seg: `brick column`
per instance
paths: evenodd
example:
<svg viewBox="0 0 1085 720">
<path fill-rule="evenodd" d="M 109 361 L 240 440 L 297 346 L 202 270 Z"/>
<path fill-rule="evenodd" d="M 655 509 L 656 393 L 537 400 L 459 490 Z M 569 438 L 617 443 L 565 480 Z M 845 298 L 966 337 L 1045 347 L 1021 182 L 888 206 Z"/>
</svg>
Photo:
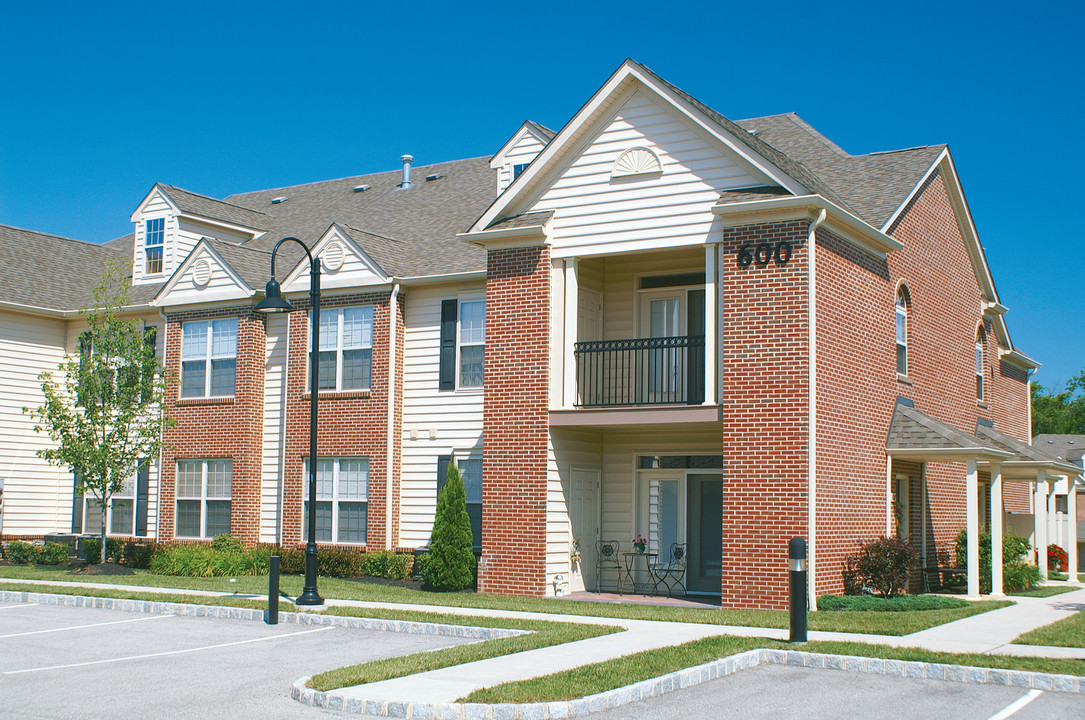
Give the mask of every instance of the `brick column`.
<svg viewBox="0 0 1085 720">
<path fill-rule="evenodd" d="M 545 591 L 546 572 L 545 557 L 548 421 L 550 262 L 548 246 L 489 250 L 487 271 L 482 532 L 482 559 L 479 570 L 479 591 L 516 595 L 542 595 Z"/>
</svg>

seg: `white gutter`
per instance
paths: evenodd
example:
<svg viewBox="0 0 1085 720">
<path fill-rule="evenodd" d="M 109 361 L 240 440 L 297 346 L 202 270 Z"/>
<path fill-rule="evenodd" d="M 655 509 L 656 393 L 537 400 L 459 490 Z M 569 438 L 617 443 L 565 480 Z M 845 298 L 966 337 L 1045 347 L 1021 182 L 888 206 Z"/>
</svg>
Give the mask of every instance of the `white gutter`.
<svg viewBox="0 0 1085 720">
<path fill-rule="evenodd" d="M 808 606 L 810 610 L 816 610 L 816 483 L 817 461 L 817 364 L 816 241 L 816 230 L 827 218 L 827 210 L 823 207 L 809 226 L 807 245 L 808 263 L 807 292 L 808 296 L 808 448 L 807 456 L 808 536 L 807 584 Z"/>
<path fill-rule="evenodd" d="M 82 310 L 64 310 L 23 304 L 6 301 L 0 301 L 0 309 L 4 309 L 28 314 L 67 319 L 74 319 L 80 317 Z M 127 305 L 118 309 L 121 314 L 137 312 L 141 313 L 155 306 L 149 304 Z"/>
<path fill-rule="evenodd" d="M 395 437 L 395 406 L 396 356 L 397 303 L 401 285 L 396 282 L 391 291 L 389 299 L 388 391 L 386 446 L 386 488 L 385 549 L 394 551 L 395 545 L 392 535 L 393 505 L 393 486 Z"/>
</svg>

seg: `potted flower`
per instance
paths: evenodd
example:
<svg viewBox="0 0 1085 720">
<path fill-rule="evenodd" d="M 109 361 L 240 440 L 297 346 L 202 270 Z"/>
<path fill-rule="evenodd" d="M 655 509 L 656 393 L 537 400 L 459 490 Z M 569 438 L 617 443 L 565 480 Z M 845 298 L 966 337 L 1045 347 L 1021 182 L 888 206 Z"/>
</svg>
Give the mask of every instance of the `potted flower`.
<svg viewBox="0 0 1085 720">
<path fill-rule="evenodd" d="M 638 533 L 632 541 L 634 548 L 637 553 L 644 553 L 646 548 L 646 539 L 642 535 Z"/>
<path fill-rule="evenodd" d="M 1056 571 L 1061 571 L 1068 566 L 1068 553 L 1058 545 L 1054 544 L 1049 544 L 1047 549 L 1049 568 Z"/>
<path fill-rule="evenodd" d="M 580 564 L 582 557 L 580 544 L 579 540 L 574 538 L 571 551 L 570 552 L 570 560 L 575 572 Z"/>
</svg>

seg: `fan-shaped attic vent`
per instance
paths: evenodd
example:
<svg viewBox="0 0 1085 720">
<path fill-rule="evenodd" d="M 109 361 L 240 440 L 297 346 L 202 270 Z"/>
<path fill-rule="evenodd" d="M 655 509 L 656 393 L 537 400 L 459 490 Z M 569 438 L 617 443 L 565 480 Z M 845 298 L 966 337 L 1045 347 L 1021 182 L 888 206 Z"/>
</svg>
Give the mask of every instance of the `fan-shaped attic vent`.
<svg viewBox="0 0 1085 720">
<path fill-rule="evenodd" d="M 343 266 L 345 258 L 345 251 L 342 245 L 338 242 L 333 241 L 329 243 L 321 254 L 321 260 L 326 270 L 332 272 L 338 271 Z"/>
<path fill-rule="evenodd" d="M 628 149 L 615 161 L 611 174 L 611 178 L 623 178 L 662 173 L 662 164 L 657 154 L 649 148 L 639 146 Z"/>
</svg>

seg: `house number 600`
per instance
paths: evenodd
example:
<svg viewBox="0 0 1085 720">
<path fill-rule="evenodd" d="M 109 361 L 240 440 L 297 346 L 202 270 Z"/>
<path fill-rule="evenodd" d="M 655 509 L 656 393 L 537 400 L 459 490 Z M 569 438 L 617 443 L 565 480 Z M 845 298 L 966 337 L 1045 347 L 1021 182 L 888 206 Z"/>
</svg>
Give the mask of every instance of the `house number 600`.
<svg viewBox="0 0 1085 720">
<path fill-rule="evenodd" d="M 785 265 L 792 258 L 792 245 L 788 240 L 778 241 L 775 245 L 769 243 L 745 244 L 739 249 L 737 259 L 739 267 L 747 267 L 754 263 L 759 267 L 765 267 L 773 259 L 777 265 Z"/>
</svg>

